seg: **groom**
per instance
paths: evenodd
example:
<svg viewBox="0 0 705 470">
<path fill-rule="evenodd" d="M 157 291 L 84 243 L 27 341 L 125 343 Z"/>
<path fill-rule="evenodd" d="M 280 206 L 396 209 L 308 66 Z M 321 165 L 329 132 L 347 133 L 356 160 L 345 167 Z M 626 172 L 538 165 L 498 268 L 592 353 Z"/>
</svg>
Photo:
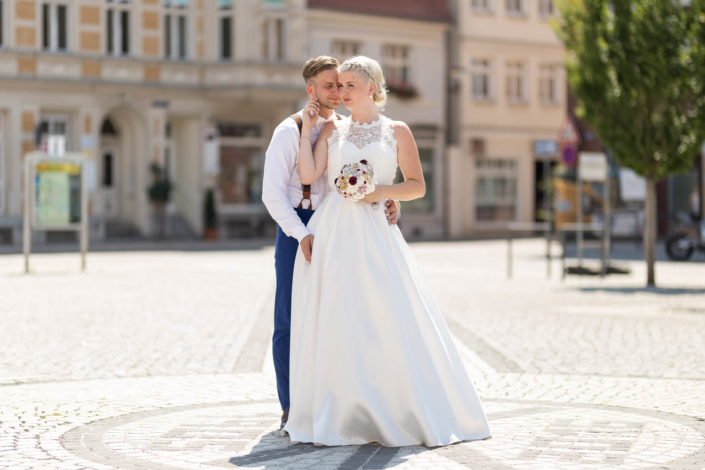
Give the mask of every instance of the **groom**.
<svg viewBox="0 0 705 470">
<path fill-rule="evenodd" d="M 302 110 L 279 124 L 275 130 L 265 158 L 262 199 L 272 217 L 278 223 L 275 250 L 276 289 L 274 320 L 273 353 L 279 399 L 283 410 L 281 429 L 287 423 L 290 404 L 289 391 L 289 365 L 292 282 L 295 258 L 300 245 L 306 259 L 310 260 L 314 238 L 306 226 L 314 211 L 326 197 L 326 186 L 325 175 L 311 185 L 301 186 L 298 170 L 298 159 Z M 341 102 L 338 86 L 338 60 L 331 57 L 321 56 L 310 60 L 304 65 L 303 76 L 306 83 L 306 91 L 312 100 L 318 100 L 320 108 L 316 124 L 311 132 L 311 145 L 315 144 L 318 135 L 327 122 L 343 118 L 334 112 Z M 390 225 L 397 224 L 399 202 L 389 200 L 385 212 Z"/>
</svg>

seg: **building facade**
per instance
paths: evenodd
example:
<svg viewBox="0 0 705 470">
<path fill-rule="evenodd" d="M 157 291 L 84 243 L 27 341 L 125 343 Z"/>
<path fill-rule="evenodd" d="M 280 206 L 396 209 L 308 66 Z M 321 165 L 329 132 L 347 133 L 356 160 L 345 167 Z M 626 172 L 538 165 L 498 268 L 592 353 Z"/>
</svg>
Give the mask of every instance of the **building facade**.
<svg viewBox="0 0 705 470">
<path fill-rule="evenodd" d="M 364 0 L 349 3 L 332 0 L 309 0 L 308 22 L 309 32 L 309 56 L 331 55 L 342 61 L 356 55 L 366 55 L 381 63 L 390 92 L 389 101 L 382 113 L 391 119 L 403 121 L 409 125 L 417 142 L 427 190 L 424 198 L 403 203 L 400 227 L 406 238 L 440 238 L 445 236 L 444 222 L 446 205 L 444 192 L 445 168 L 446 100 L 444 85 L 447 72 L 447 36 L 452 22 L 446 1 L 428 0 L 410 0 L 403 2 L 383 2 Z M 398 169 L 397 182 L 403 181 L 403 176 Z M 339 113 L 349 114 L 342 106 Z"/>
<path fill-rule="evenodd" d="M 169 174 L 176 187 L 168 211 L 183 231 L 199 237 L 203 229 L 203 203 L 206 189 L 214 188 L 224 237 L 253 232 L 269 219 L 260 197 L 264 154 L 274 127 L 294 111 L 304 92 L 300 66 L 306 58 L 306 1 L 295 0 L 1 0 L 0 11 L 0 230 L 17 244 L 23 204 L 23 155 L 45 145 L 47 134 L 65 135 L 67 151 L 82 151 L 89 157 L 91 230 L 94 237 L 133 231 L 148 236 L 152 230 L 150 204 L 146 191 L 151 182 L 150 164 L 157 163 Z"/>
<path fill-rule="evenodd" d="M 417 141 L 427 187 L 425 198 L 404 203 L 400 226 L 407 238 L 466 237 L 505 229 L 507 221 L 532 221 L 538 217 L 542 165 L 533 151 L 535 141 L 555 139 L 566 110 L 562 47 L 547 23 L 553 9 L 550 0 L 425 0 L 340 2 L 336 0 L 0 0 L 0 239 L 19 243 L 23 203 L 23 154 L 45 146 L 48 135 L 64 134 L 68 151 L 84 152 L 89 158 L 91 230 L 93 238 L 153 233 L 155 224 L 147 190 L 152 180 L 150 165 L 160 164 L 176 186 L 168 208 L 171 236 L 200 237 L 204 227 L 204 200 L 207 189 L 214 189 L 221 238 L 271 234 L 273 224 L 260 199 L 264 153 L 276 125 L 306 102 L 300 66 L 310 57 L 326 53 L 342 60 L 361 53 L 381 61 L 391 93 L 385 116 L 408 123 Z"/>
<path fill-rule="evenodd" d="M 542 141 L 555 141 L 566 112 L 565 72 L 563 67 L 564 49 L 548 23 L 554 11 L 551 0 L 452 0 L 451 5 L 455 22 L 450 83 L 450 122 L 457 124 L 450 134 L 451 145 L 447 153 L 448 235 L 454 238 L 504 232 L 508 222 L 516 221 L 527 222 L 538 220 L 542 215 L 542 200 L 543 158 L 534 153 L 535 143 Z M 555 163 L 558 159 L 558 154 L 548 157 Z"/>
</svg>

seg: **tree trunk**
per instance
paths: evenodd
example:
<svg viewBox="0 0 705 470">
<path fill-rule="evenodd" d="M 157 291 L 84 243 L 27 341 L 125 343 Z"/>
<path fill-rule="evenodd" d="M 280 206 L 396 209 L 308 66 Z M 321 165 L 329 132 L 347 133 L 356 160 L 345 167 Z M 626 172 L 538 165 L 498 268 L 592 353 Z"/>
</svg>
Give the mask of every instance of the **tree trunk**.
<svg viewBox="0 0 705 470">
<path fill-rule="evenodd" d="M 645 255 L 645 259 L 647 264 L 647 287 L 655 287 L 655 255 L 657 232 L 657 182 L 652 178 L 646 178 L 645 224 L 643 234 L 643 242 Z"/>
</svg>

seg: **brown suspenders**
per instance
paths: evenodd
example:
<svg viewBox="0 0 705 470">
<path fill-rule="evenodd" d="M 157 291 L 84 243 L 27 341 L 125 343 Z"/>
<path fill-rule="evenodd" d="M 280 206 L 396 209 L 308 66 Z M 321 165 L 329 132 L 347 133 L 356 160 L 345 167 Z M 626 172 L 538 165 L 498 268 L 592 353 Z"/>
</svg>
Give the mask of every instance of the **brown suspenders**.
<svg viewBox="0 0 705 470">
<path fill-rule="evenodd" d="M 302 184 L 303 197 L 299 204 L 296 208 L 303 209 L 303 200 L 309 200 L 308 208 L 312 210 L 312 202 L 310 198 L 311 194 L 311 186 Z M 290 117 L 296 122 L 300 135 L 301 135 L 303 123 L 302 118 L 298 114 L 294 114 Z M 336 119 L 341 121 L 342 117 L 336 113 Z"/>
</svg>

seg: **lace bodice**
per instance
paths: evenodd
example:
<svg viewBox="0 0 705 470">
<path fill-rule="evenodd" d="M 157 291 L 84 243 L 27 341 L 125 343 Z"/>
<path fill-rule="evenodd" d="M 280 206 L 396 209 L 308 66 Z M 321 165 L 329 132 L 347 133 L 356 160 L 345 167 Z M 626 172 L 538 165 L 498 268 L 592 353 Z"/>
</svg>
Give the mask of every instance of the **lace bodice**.
<svg viewBox="0 0 705 470">
<path fill-rule="evenodd" d="M 354 121 L 349 117 L 339 121 L 334 121 L 336 128 L 328 139 L 328 154 L 327 177 L 329 189 L 335 191 L 334 181 L 343 166 L 347 164 L 365 159 L 374 169 L 378 184 L 383 185 L 391 185 L 396 175 L 397 167 L 397 144 L 391 125 L 392 121 L 384 116 L 380 115 L 378 120 L 368 124 L 360 124 Z"/>
</svg>

